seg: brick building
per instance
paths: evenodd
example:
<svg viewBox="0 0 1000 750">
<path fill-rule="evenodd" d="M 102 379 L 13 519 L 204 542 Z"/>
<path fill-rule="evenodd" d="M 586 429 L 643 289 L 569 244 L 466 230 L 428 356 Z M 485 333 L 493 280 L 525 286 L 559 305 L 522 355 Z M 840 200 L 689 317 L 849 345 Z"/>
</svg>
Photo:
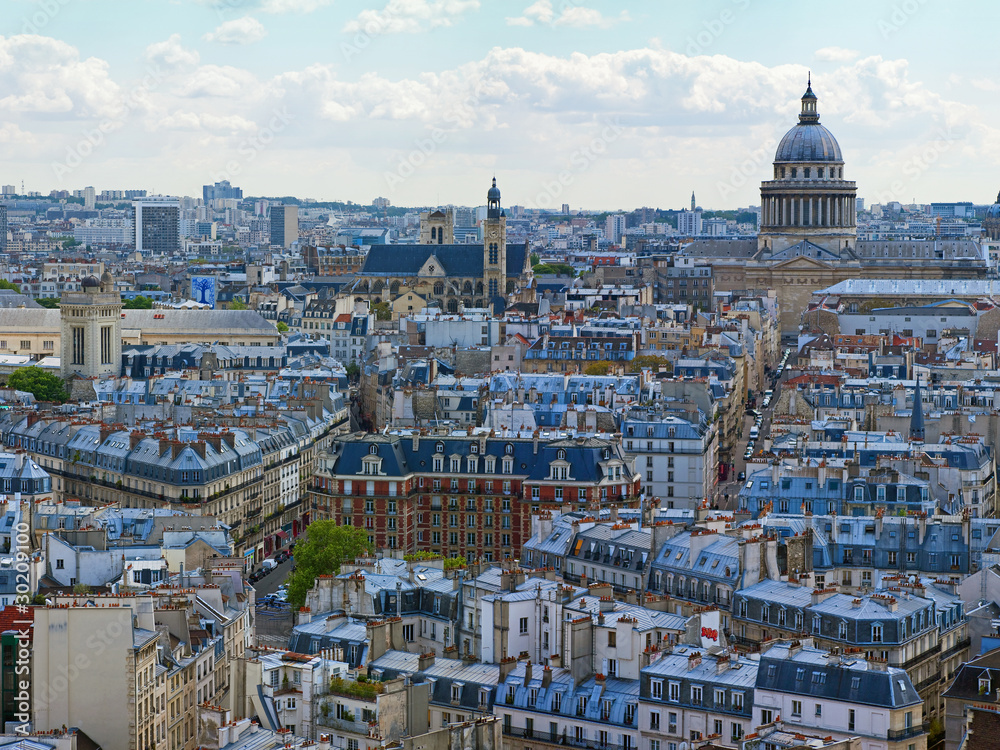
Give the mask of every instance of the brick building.
<svg viewBox="0 0 1000 750">
<path fill-rule="evenodd" d="M 530 515 L 544 508 L 561 508 L 565 503 L 577 509 L 596 509 L 606 506 L 637 507 L 641 483 L 630 456 L 624 452 L 619 440 L 592 438 L 545 440 L 534 437 L 500 437 L 492 434 L 408 435 L 357 434 L 335 442 L 320 459 L 308 493 L 316 518 L 332 519 L 342 524 L 364 525 L 377 548 L 400 549 L 406 552 L 422 551 L 488 561 L 520 556 L 521 545 L 531 536 Z"/>
</svg>

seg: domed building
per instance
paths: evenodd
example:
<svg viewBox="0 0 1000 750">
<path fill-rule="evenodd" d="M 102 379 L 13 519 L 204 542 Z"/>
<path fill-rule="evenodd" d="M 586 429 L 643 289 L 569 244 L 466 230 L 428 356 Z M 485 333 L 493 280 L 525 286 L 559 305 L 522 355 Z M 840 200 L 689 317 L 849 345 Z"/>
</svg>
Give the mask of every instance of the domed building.
<svg viewBox="0 0 1000 750">
<path fill-rule="evenodd" d="M 948 238 L 889 240 L 857 240 L 855 182 L 844 179 L 844 157 L 837 139 L 820 121 L 817 98 L 808 81 L 797 123 L 780 139 L 769 178 L 761 183 L 761 217 L 758 238 L 697 239 L 684 248 L 684 254 L 712 267 L 714 287 L 717 291 L 773 290 L 779 304 L 781 334 L 791 337 L 798 332 L 815 297 L 836 298 L 836 285 L 845 280 L 869 279 L 878 282 L 894 279 L 983 279 L 990 270 L 979 244 L 970 238 Z M 988 231 L 1000 237 L 1000 203 L 990 209 L 994 224 L 984 223 Z"/>
<path fill-rule="evenodd" d="M 761 225 L 757 248 L 768 255 L 780 254 L 790 257 L 801 255 L 829 260 L 852 256 L 856 240 L 856 183 L 844 179 L 844 162 L 840 146 L 831 132 L 820 123 L 816 95 L 811 90 L 811 78 L 801 101 L 801 110 L 798 123 L 785 134 L 777 148 L 773 164 L 773 179 L 761 183 Z"/>
<path fill-rule="evenodd" d="M 996 203 L 988 208 L 983 221 L 983 228 L 986 238 L 995 241 L 1000 241 L 1000 192 L 998 194 Z"/>
</svg>

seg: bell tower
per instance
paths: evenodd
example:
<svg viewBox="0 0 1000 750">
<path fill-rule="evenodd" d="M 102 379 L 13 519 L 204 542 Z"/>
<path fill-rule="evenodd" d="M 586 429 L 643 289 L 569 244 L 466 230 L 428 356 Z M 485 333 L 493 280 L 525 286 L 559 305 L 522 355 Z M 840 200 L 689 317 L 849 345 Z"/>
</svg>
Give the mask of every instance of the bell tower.
<svg viewBox="0 0 1000 750">
<path fill-rule="evenodd" d="M 487 215 L 484 227 L 484 250 L 483 279 L 487 307 L 501 310 L 505 307 L 506 293 L 506 217 L 500 206 L 501 196 L 494 177 L 487 195 Z"/>
<path fill-rule="evenodd" d="M 76 375 L 84 378 L 97 377 L 115 377 L 121 372 L 121 318 L 122 302 L 111 274 L 105 271 L 100 280 L 93 276 L 85 278 L 81 283 L 82 291 L 63 293 L 60 305 L 60 372 L 63 379 Z"/>
</svg>

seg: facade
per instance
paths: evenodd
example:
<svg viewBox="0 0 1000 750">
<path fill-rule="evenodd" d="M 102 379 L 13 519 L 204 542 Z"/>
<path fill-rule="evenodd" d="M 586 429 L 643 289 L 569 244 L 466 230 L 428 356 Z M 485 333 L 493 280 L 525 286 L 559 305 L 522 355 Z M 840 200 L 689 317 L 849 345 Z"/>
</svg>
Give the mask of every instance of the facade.
<svg viewBox="0 0 1000 750">
<path fill-rule="evenodd" d="M 637 504 L 640 482 L 619 442 L 593 438 L 555 440 L 491 437 L 486 434 L 430 435 L 415 433 L 408 435 L 359 434 L 337 441 L 320 461 L 308 495 L 318 517 L 369 528 L 369 538 L 376 547 L 413 552 L 420 551 L 489 561 L 517 555 L 530 534 L 530 515 L 544 508 L 558 508 L 567 502 L 578 508 L 598 508 L 613 505 L 631 507 Z"/>
<path fill-rule="evenodd" d="M 821 650 L 803 647 L 796 641 L 773 646 L 761 655 L 754 692 L 754 726 L 768 725 L 780 719 L 785 729 L 805 733 L 821 732 L 837 739 L 860 738 L 860 750 L 926 750 L 927 737 L 920 697 L 906 672 L 876 659 L 864 659 L 850 655 L 829 654 Z"/>
<path fill-rule="evenodd" d="M 673 416 L 654 417 L 650 414 L 648 419 L 630 418 L 623 421 L 621 427 L 626 452 L 635 456 L 637 470 L 642 477 L 644 494 L 659 500 L 658 505 L 681 508 L 698 506 L 712 494 L 718 471 L 718 443 L 715 423 L 706 420 L 695 423 Z"/>
<path fill-rule="evenodd" d="M 526 245 L 507 245 L 506 217 L 500 206 L 500 192 L 494 182 L 487 195 L 487 215 L 483 225 L 483 247 L 466 244 L 454 244 L 372 245 L 356 281 L 349 289 L 353 296 L 363 296 L 372 301 L 394 300 L 401 293 L 411 291 L 449 312 L 458 312 L 460 305 L 469 308 L 505 309 L 507 295 L 526 286 L 530 278 L 530 256 Z"/>
<path fill-rule="evenodd" d="M 134 222 L 134 243 L 136 251 L 143 255 L 170 255 L 180 249 L 180 199 L 157 196 L 133 200 Z"/>
<path fill-rule="evenodd" d="M 942 675 L 942 664 L 957 656 L 959 663 L 968 649 L 963 603 L 956 595 L 940 591 L 932 592 L 922 584 L 911 586 L 904 581 L 883 581 L 884 588 L 855 595 L 838 593 L 836 586 L 819 589 L 780 581 L 768 580 L 742 589 L 735 594 L 732 624 L 736 642 L 750 647 L 773 638 L 812 637 L 818 647 L 847 650 L 907 672 L 924 705 L 923 712 L 930 719 L 941 715 L 942 677 L 947 678 L 947 667 Z"/>
<path fill-rule="evenodd" d="M 122 344 L 121 330 L 122 306 L 120 295 L 114 287 L 114 281 L 110 273 L 104 272 L 100 280 L 93 276 L 87 277 L 81 282 L 82 290 L 78 293 L 67 293 L 62 296 L 59 309 L 60 319 L 60 368 L 62 377 L 67 378 L 74 376 L 83 378 L 102 377 L 114 377 L 120 369 Z"/>
<path fill-rule="evenodd" d="M 270 207 L 270 244 L 287 249 L 298 240 L 298 206 L 279 205 Z"/>
</svg>

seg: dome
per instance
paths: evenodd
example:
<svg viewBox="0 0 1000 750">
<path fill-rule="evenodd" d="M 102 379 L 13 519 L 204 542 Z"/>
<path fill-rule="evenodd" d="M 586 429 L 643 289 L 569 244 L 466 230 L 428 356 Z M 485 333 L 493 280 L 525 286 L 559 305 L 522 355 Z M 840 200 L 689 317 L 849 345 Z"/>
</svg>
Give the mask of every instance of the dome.
<svg viewBox="0 0 1000 750">
<path fill-rule="evenodd" d="M 799 123 L 785 134 L 778 146 L 774 162 L 843 162 L 841 150 L 837 141 L 827 128 L 817 123 L 813 124 L 807 124 Z"/>
<path fill-rule="evenodd" d="M 81 282 L 81 288 L 94 288 L 100 286 L 100 280 L 95 276 L 91 275 L 84 278 Z"/>
<path fill-rule="evenodd" d="M 487 203 L 499 203 L 501 197 L 500 192 L 496 185 L 496 180 L 494 176 L 492 183 L 492 187 L 488 190 L 487 199 Z"/>
<path fill-rule="evenodd" d="M 112 275 L 106 270 L 102 275 L 100 279 L 101 284 L 107 284 L 114 285 L 114 279 Z"/>
<path fill-rule="evenodd" d="M 985 216 L 989 219 L 1000 219 L 1000 194 L 998 194 L 996 203 L 989 207 L 986 212 Z"/>
<path fill-rule="evenodd" d="M 830 131 L 820 124 L 816 96 L 811 90 L 811 78 L 801 99 L 802 105 L 798 123 L 784 135 L 779 144 L 775 156 L 774 162 L 843 162 L 842 154 L 838 143 Z"/>
</svg>

